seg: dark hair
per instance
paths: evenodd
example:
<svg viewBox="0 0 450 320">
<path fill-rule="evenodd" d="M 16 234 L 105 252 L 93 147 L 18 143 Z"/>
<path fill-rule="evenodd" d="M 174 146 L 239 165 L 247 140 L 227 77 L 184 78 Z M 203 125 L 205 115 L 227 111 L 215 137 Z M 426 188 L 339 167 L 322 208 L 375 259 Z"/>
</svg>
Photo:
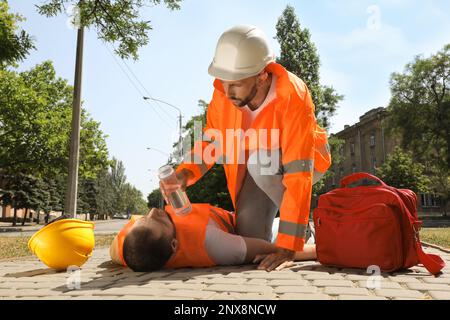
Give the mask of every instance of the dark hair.
<svg viewBox="0 0 450 320">
<path fill-rule="evenodd" d="M 136 226 L 125 238 L 123 248 L 123 257 L 128 267 L 137 272 L 147 272 L 161 269 L 169 259 L 172 254 L 171 242 L 173 238 L 165 237 L 156 238 L 153 232 L 144 226 Z"/>
</svg>

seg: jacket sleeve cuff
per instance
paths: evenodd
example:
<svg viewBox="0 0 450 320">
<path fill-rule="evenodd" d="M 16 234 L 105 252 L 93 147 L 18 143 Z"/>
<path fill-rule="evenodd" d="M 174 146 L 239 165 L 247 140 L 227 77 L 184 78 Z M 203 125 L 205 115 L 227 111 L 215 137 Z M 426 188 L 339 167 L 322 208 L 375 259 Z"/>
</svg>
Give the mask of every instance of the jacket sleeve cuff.
<svg viewBox="0 0 450 320">
<path fill-rule="evenodd" d="M 297 251 L 303 251 L 305 242 L 305 238 L 296 237 L 280 233 L 277 235 L 276 246 L 279 247 L 290 250 Z"/>
</svg>

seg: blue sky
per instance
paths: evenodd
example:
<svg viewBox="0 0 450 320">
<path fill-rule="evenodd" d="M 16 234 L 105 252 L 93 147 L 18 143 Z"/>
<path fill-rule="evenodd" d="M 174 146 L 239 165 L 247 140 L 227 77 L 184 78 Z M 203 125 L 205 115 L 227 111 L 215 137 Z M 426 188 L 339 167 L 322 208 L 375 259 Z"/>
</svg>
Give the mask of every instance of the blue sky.
<svg viewBox="0 0 450 320">
<path fill-rule="evenodd" d="M 345 98 L 332 122 L 331 134 L 342 130 L 345 124 L 354 125 L 362 114 L 375 107 L 387 106 L 390 97 L 389 80 L 391 72 L 399 72 L 418 54 L 429 55 L 439 50 L 450 41 L 450 0 L 321 0 L 317 1 L 295 0 L 289 1 L 259 0 L 184 0 L 179 11 L 172 12 L 163 6 L 148 8 L 142 13 L 146 20 L 151 20 L 150 43 L 139 50 L 139 61 L 127 61 L 128 66 L 146 89 L 145 94 L 174 104 L 182 109 L 185 121 L 200 111 L 196 103 L 200 98 L 209 101 L 212 95 L 212 79 L 206 72 L 213 56 L 217 40 L 223 31 L 237 24 L 251 24 L 259 26 L 269 37 L 275 53 L 279 54 L 279 44 L 274 40 L 276 23 L 287 3 L 293 6 L 302 26 L 310 30 L 321 58 L 321 83 L 333 86 Z M 156 169 L 168 160 L 162 153 L 145 149 L 150 146 L 168 153 L 177 133 L 177 112 L 162 104 L 146 103 L 119 66 L 128 71 L 127 66 L 116 61 L 104 43 L 97 39 L 95 29 L 86 31 L 82 94 L 85 107 L 100 124 L 103 132 L 108 135 L 107 142 L 110 154 L 125 162 L 127 179 L 146 195 L 157 186 Z M 69 28 L 67 15 L 50 18 L 40 16 L 34 6 L 44 1 L 24 0 L 9 0 L 12 11 L 22 14 L 27 20 L 21 26 L 34 36 L 37 49 L 20 66 L 21 71 L 45 60 L 53 60 L 58 75 L 73 83 L 75 59 L 76 30 Z M 135 85 L 144 93 L 143 88 L 135 80 Z"/>
</svg>

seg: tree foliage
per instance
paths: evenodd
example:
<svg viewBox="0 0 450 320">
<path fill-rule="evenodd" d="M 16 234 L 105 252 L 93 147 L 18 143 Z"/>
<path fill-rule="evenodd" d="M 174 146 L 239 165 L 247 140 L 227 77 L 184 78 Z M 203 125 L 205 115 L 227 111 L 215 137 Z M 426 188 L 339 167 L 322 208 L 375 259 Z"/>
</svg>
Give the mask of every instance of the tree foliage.
<svg viewBox="0 0 450 320">
<path fill-rule="evenodd" d="M 392 153 L 388 157 L 381 167 L 376 168 L 377 176 L 387 184 L 396 188 L 402 188 L 409 189 L 417 193 L 425 193 L 429 191 L 430 179 L 425 174 L 425 169 L 423 165 L 414 161 L 413 158 L 412 152 L 404 152 L 400 147 L 396 147 Z"/>
<path fill-rule="evenodd" d="M 286 69 L 299 77 L 304 81 L 310 90 L 315 107 L 315 111 L 318 121 L 323 128 L 328 129 L 330 125 L 330 118 L 334 115 L 343 96 L 338 94 L 332 87 L 321 85 L 320 80 L 320 59 L 315 45 L 311 40 L 311 36 L 310 31 L 306 28 L 301 28 L 299 21 L 292 6 L 288 5 L 283 12 L 276 25 L 276 38 L 279 42 L 281 51 L 280 55 L 277 59 L 277 62 L 284 66 Z"/>
<path fill-rule="evenodd" d="M 18 24 L 25 19 L 21 15 L 10 13 L 8 3 L 6 0 L 0 0 L 0 69 L 4 69 L 8 66 L 14 66 L 25 58 L 30 51 L 35 48 L 34 46 L 32 37 L 26 32 L 20 29 Z"/>
<path fill-rule="evenodd" d="M 150 208 L 160 208 L 162 204 L 162 195 L 160 189 L 155 189 L 147 195 L 147 207 Z"/>
<path fill-rule="evenodd" d="M 46 61 L 27 71 L 21 72 L 0 70 L 0 171 L 7 172 L 20 172 L 26 174 L 31 174 L 41 177 L 49 176 L 54 177 L 66 173 L 70 138 L 70 130 L 73 88 L 63 79 L 57 77 L 51 61 Z M 106 137 L 99 128 L 100 124 L 92 119 L 84 109 L 82 115 L 80 138 L 80 176 L 95 178 L 97 172 L 108 165 L 108 152 L 105 141 Z"/>
<path fill-rule="evenodd" d="M 8 205 L 14 209 L 13 223 L 16 223 L 17 209 L 35 210 L 39 214 L 40 210 L 44 211 L 46 223 L 52 211 L 64 211 L 65 193 L 67 186 L 67 174 L 72 108 L 73 87 L 64 79 L 58 77 L 51 61 L 46 61 L 35 66 L 28 71 L 18 72 L 13 68 L 7 70 L 4 66 L 16 66 L 16 62 L 24 58 L 31 47 L 31 38 L 23 31 L 17 36 L 18 23 L 23 18 L 9 13 L 6 1 L 0 0 L 0 205 Z M 103 217 L 125 212 L 145 214 L 147 209 L 141 192 L 126 181 L 125 170 L 122 162 L 115 159 L 109 160 L 105 134 L 100 130 L 100 123 L 92 119 L 83 107 L 81 117 L 79 182 L 78 213 L 89 213 L 92 219 L 96 214 Z M 65 1 L 50 1 L 55 5 L 63 6 Z M 138 6 L 143 3 L 134 1 L 134 5 Z"/>
<path fill-rule="evenodd" d="M 75 6 L 79 8 L 78 14 L 74 15 L 74 20 L 78 20 L 81 25 L 89 28 L 92 27 L 96 29 L 98 38 L 105 42 L 118 44 L 116 52 L 121 58 L 129 58 L 138 59 L 138 49 L 143 46 L 147 45 L 149 41 L 148 32 L 153 29 L 149 21 L 143 20 L 139 11 L 144 7 L 160 5 L 162 1 L 170 10 L 175 10 L 180 8 L 181 0 L 117 0 L 47 0 L 45 3 L 37 6 L 39 13 L 48 17 L 52 17 L 68 11 L 70 6 Z"/>
<path fill-rule="evenodd" d="M 0 174 L 0 205 L 11 206 L 14 210 L 13 225 L 16 225 L 17 219 L 17 209 L 31 209 L 38 210 L 46 206 L 46 201 L 48 198 L 49 192 L 42 180 L 31 175 L 20 174 L 13 174 L 15 175 L 7 174 Z"/>
<path fill-rule="evenodd" d="M 388 132 L 400 135 L 403 150 L 411 151 L 414 161 L 424 165 L 426 173 L 432 181 L 432 190 L 442 198 L 444 211 L 450 197 L 450 44 L 445 46 L 442 50 L 427 58 L 418 55 L 413 62 L 407 64 L 403 73 L 393 73 L 390 81 L 392 96 L 389 107 Z"/>
<path fill-rule="evenodd" d="M 280 45 L 280 55 L 277 59 L 277 62 L 284 66 L 288 70 L 303 80 L 310 90 L 315 107 L 315 114 L 319 125 L 328 131 L 330 124 L 330 120 L 335 114 L 339 104 L 343 100 L 344 96 L 337 93 L 334 88 L 320 84 L 320 58 L 315 45 L 312 41 L 310 31 L 306 28 L 302 28 L 293 7 L 288 5 L 283 12 L 276 25 L 276 38 Z M 329 139 L 330 148 L 332 153 L 332 160 L 333 164 L 339 164 L 342 160 L 337 152 L 344 141 L 332 136 Z M 324 192 L 325 181 L 335 174 L 329 169 L 325 176 L 313 186 L 313 196 L 317 196 Z"/>
</svg>

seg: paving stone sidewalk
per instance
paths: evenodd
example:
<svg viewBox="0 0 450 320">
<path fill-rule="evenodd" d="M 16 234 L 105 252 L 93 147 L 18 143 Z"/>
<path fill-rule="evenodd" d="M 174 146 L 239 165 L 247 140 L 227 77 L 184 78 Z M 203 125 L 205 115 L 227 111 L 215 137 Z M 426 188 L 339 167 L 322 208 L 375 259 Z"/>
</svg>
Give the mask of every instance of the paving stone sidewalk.
<svg viewBox="0 0 450 320">
<path fill-rule="evenodd" d="M 438 277 L 431 276 L 423 267 L 418 266 L 399 273 L 382 273 L 379 281 L 363 270 L 330 268 L 322 266 L 316 261 L 298 262 L 291 268 L 275 272 L 257 271 L 255 265 L 195 269 L 187 268 L 175 270 L 166 270 L 149 273 L 137 273 L 113 264 L 109 258 L 108 249 L 96 249 L 89 261 L 79 271 L 59 273 L 49 269 L 36 258 L 28 258 L 11 261 L 0 261 L 0 300 L 37 299 L 94 299 L 98 300 L 113 299 L 162 299 L 166 300 L 181 299 L 259 299 L 264 300 L 283 299 L 306 300 L 310 299 L 331 300 L 360 300 L 425 299 L 429 300 L 438 299 L 450 300 L 450 252 L 430 247 L 425 247 L 425 252 L 438 254 L 447 261 L 447 266 Z"/>
</svg>

